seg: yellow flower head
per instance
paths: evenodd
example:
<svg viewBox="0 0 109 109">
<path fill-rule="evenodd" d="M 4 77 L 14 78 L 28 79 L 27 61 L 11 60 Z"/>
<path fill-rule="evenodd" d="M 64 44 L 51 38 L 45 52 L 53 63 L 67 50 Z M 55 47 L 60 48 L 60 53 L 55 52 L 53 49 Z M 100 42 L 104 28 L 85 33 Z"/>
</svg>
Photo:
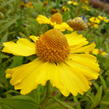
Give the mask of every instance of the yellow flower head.
<svg viewBox="0 0 109 109">
<path fill-rule="evenodd" d="M 10 41 L 11 42 L 7 42 L 3 43 L 4 47 L 2 51 L 6 53 L 10 53 L 15 55 L 24 56 L 37 55 L 37 58 L 33 60 L 33 61 L 23 65 L 14 68 L 10 68 L 6 70 L 6 77 L 7 77 L 11 78 L 10 83 L 14 86 L 16 90 L 19 89 L 21 93 L 22 94 L 26 94 L 30 92 L 34 89 L 39 85 L 45 85 L 48 80 L 50 81 L 53 86 L 60 90 L 60 91 L 64 96 L 68 96 L 71 92 L 75 97 L 78 93 L 82 94 L 88 90 L 90 88 L 91 82 L 90 80 L 97 79 L 99 74 L 98 73 L 100 70 L 97 61 L 96 57 L 90 54 L 91 50 L 92 52 L 95 47 L 95 43 L 89 44 L 88 43 L 88 42 L 83 36 L 78 34 L 75 32 L 68 34 L 65 35 L 58 30 L 56 29 L 51 29 L 45 33 L 40 36 L 39 38 L 34 36 L 30 36 L 30 38 L 35 42 L 31 42 L 30 40 L 23 38 L 18 39 L 17 43 Z"/>
<path fill-rule="evenodd" d="M 70 10 L 68 7 L 64 6 L 62 7 L 62 11 L 64 11 L 65 12 Z"/>
<path fill-rule="evenodd" d="M 73 0 L 71 0 L 66 3 L 71 4 L 73 5 L 76 6 L 78 5 L 78 2 Z"/>
<path fill-rule="evenodd" d="M 48 24 L 52 26 L 56 29 L 60 29 L 58 30 L 63 31 L 67 30 L 72 31 L 72 29 L 67 23 L 63 22 L 62 21 L 62 15 L 60 13 L 56 13 L 54 14 L 49 18 L 46 17 L 42 15 L 39 15 L 36 19 L 36 21 L 40 24 Z"/>
<path fill-rule="evenodd" d="M 88 20 L 92 23 L 100 24 L 98 23 L 100 23 L 100 19 L 96 17 L 92 17 Z"/>
<path fill-rule="evenodd" d="M 78 31 L 87 29 L 88 27 L 87 23 L 80 17 L 77 17 L 73 19 L 68 21 L 69 22 L 67 22 L 69 26 L 73 28 L 74 30 Z"/>
<path fill-rule="evenodd" d="M 105 17 L 101 16 L 98 16 L 98 20 L 99 18 L 100 20 L 105 22 L 108 23 L 109 21 L 109 19 Z"/>
<path fill-rule="evenodd" d="M 86 5 L 84 5 L 81 7 L 87 11 L 90 11 L 90 7 Z"/>
<path fill-rule="evenodd" d="M 99 24 L 88 22 L 88 26 L 92 28 L 97 28 L 95 29 L 99 28 Z"/>
</svg>

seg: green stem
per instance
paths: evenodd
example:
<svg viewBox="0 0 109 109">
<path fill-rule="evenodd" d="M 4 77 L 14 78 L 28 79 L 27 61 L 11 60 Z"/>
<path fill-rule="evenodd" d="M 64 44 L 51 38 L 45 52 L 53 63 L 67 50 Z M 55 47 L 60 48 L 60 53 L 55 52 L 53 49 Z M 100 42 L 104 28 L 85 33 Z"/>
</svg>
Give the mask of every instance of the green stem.
<svg viewBox="0 0 109 109">
<path fill-rule="evenodd" d="M 45 109 L 45 108 L 47 104 L 51 93 L 50 82 L 49 80 L 46 85 L 46 89 L 47 88 L 45 97 L 40 106 L 42 106 L 39 108 L 44 109 Z"/>
<path fill-rule="evenodd" d="M 81 109 L 80 103 L 79 102 L 76 96 L 74 96 L 74 102 L 77 103 L 78 103 L 77 108 L 77 109 Z"/>
<path fill-rule="evenodd" d="M 108 105 L 109 107 L 109 102 L 107 101 L 101 101 L 101 104 Z"/>
<path fill-rule="evenodd" d="M 59 8 L 60 2 L 60 0 L 56 0 L 56 7 Z"/>
</svg>

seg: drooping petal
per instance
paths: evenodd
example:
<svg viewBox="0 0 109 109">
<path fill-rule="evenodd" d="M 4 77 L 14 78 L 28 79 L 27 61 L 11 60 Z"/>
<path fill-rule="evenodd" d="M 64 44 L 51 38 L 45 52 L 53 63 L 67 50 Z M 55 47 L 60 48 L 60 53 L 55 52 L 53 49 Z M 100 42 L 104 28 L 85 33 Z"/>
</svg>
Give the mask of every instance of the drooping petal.
<svg viewBox="0 0 109 109">
<path fill-rule="evenodd" d="M 18 39 L 18 41 L 16 43 L 11 41 L 3 43 L 4 47 L 2 51 L 2 52 L 9 53 L 14 55 L 23 56 L 28 56 L 32 55 L 36 53 L 36 50 L 35 43 L 32 42 L 27 39 L 23 38 L 22 38 Z"/>
<path fill-rule="evenodd" d="M 53 23 L 55 24 L 53 25 L 55 29 L 57 29 L 61 31 L 70 30 L 68 31 L 73 31 L 73 30 L 67 23 L 63 22 L 64 23 L 58 24 Z"/>
<path fill-rule="evenodd" d="M 70 52 L 73 53 L 77 53 L 86 52 L 84 53 L 90 52 L 94 50 L 96 45 L 94 44 L 96 43 L 89 44 L 89 43 L 85 37 L 84 38 L 82 34 L 78 34 L 77 32 L 72 32 L 71 34 L 67 34 L 65 35 L 67 39 L 68 43 L 70 46 Z"/>
<path fill-rule="evenodd" d="M 46 81 L 48 81 L 50 79 L 50 75 L 53 70 L 52 67 L 55 64 L 51 65 L 53 64 L 49 64 L 45 62 L 45 63 L 39 60 L 40 59 L 36 59 L 31 62 L 27 64 L 22 65 L 14 68 L 8 69 L 6 72 L 8 76 L 10 73 L 11 81 L 10 79 L 11 84 L 16 88 L 14 89 L 21 89 L 21 94 L 26 94 L 30 92 L 34 89 L 40 84 L 45 85 Z"/>
<path fill-rule="evenodd" d="M 85 46 L 81 46 L 71 47 L 70 50 L 71 53 L 84 53 L 82 52 L 87 53 L 92 52 L 95 48 L 96 47 L 95 43 L 91 43 L 91 44 Z"/>
<path fill-rule="evenodd" d="M 95 79 L 97 79 L 99 75 L 99 73 L 98 73 L 100 70 L 96 57 L 92 55 L 88 54 L 73 54 L 69 56 L 69 60 L 65 62 L 67 63 L 67 64 L 73 68 L 73 70 L 79 73 L 80 73 L 86 77 L 90 80 Z"/>
<path fill-rule="evenodd" d="M 14 85 L 15 89 L 19 89 L 21 90 L 21 94 L 26 94 L 30 92 L 38 86 L 39 84 L 44 85 L 49 79 L 51 83 L 54 87 L 55 87 L 59 89 L 61 93 L 65 96 L 68 96 L 70 92 L 71 93 L 74 95 L 77 95 L 78 93 L 82 94 L 90 88 L 90 83 L 85 76 L 81 73 L 75 72 L 72 68 L 67 65 L 62 63 L 57 65 L 52 63 L 45 62 L 45 63 L 37 59 L 27 64 L 25 64 L 21 66 L 15 68 L 9 69 L 7 70 L 7 74 L 11 74 L 11 84 Z M 77 84 L 78 82 L 78 86 Z"/>
<path fill-rule="evenodd" d="M 51 77 L 51 82 L 53 85 L 54 86 L 59 89 L 61 93 L 65 96 L 68 96 L 71 92 L 75 97 L 78 93 L 82 94 L 87 91 L 90 87 L 90 83 L 85 76 L 84 77 L 81 73 L 79 74 L 80 73 L 73 71 L 75 70 L 71 69 L 73 68 L 65 64 L 61 64 L 57 66 L 57 71 L 55 71 L 52 78 Z M 78 82 L 78 86 L 77 84 Z"/>
</svg>

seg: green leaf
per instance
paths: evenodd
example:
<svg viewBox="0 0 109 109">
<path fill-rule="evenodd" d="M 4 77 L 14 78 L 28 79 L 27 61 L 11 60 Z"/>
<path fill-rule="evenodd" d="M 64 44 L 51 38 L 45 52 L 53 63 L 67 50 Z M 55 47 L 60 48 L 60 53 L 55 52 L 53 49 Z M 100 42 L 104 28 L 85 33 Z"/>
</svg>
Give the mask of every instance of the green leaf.
<svg viewBox="0 0 109 109">
<path fill-rule="evenodd" d="M 55 102 L 51 104 L 50 104 L 45 108 L 47 109 L 66 109 L 66 108 Z"/>
<path fill-rule="evenodd" d="M 23 57 L 19 56 L 14 56 L 13 59 L 13 61 L 11 65 L 9 66 L 11 67 L 15 67 L 21 65 L 23 62 Z"/>
<path fill-rule="evenodd" d="M 100 86 L 99 89 L 98 89 L 96 94 L 94 98 L 93 99 L 93 104 L 91 105 L 92 109 L 97 106 L 100 102 L 102 97 L 102 86 Z"/>
<path fill-rule="evenodd" d="M 0 109 L 38 109 L 38 106 L 31 97 L 27 96 L 25 96 L 19 95 L 21 96 L 17 96 L 9 98 L 0 99 Z"/>
</svg>

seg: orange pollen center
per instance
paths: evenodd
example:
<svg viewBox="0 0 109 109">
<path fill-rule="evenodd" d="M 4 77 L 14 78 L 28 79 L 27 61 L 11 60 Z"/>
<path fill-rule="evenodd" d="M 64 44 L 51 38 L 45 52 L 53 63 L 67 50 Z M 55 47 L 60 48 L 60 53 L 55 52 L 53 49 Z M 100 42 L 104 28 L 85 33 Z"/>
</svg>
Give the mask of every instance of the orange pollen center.
<svg viewBox="0 0 109 109">
<path fill-rule="evenodd" d="M 67 57 L 68 57 L 69 51 L 69 46 L 67 42 L 67 40 L 63 34 L 58 30 L 54 29 L 50 29 L 52 30 L 47 31 L 44 35 L 43 34 L 37 42 L 36 44 L 37 48 L 36 46 L 37 50 L 37 54 L 40 58 L 42 60 L 46 62 L 56 63 L 63 62 L 64 62 Z"/>
</svg>

